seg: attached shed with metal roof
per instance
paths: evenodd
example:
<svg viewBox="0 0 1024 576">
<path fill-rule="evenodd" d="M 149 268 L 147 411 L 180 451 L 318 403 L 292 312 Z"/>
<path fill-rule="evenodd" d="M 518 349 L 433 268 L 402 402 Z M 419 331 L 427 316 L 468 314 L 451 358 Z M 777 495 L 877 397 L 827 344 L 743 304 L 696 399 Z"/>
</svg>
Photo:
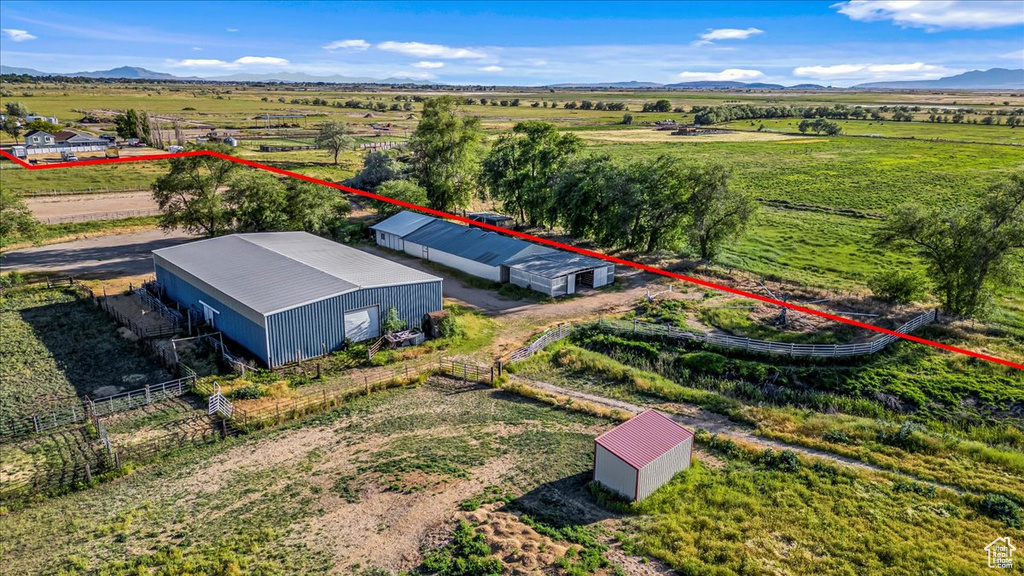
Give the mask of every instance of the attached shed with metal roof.
<svg viewBox="0 0 1024 576">
<path fill-rule="evenodd" d="M 614 282 L 614 264 L 591 257 L 560 250 L 546 249 L 544 251 L 515 258 L 504 263 L 509 272 L 509 281 L 514 284 L 546 294 L 553 297 L 576 293 L 580 287 L 600 287 Z"/>
<path fill-rule="evenodd" d="M 432 222 L 437 221 L 434 217 L 405 210 L 392 216 L 370 227 L 374 234 L 374 238 L 378 245 L 400 251 L 404 249 L 404 237 Z"/>
<path fill-rule="evenodd" d="M 152 251 L 156 278 L 168 297 L 201 314 L 205 321 L 271 367 L 321 355 L 341 348 L 346 340 L 359 341 L 380 336 L 383 319 L 393 305 L 407 325 L 418 328 L 425 314 L 442 309 L 441 278 L 304 232 L 273 232 L 229 235 Z"/>
<path fill-rule="evenodd" d="M 436 219 L 403 237 L 403 250 L 408 254 L 447 266 L 475 276 L 498 282 L 509 282 L 508 268 L 501 265 L 508 260 L 544 251 L 548 248 L 506 236 L 502 234 L 472 226 L 465 226 L 442 220 Z"/>
<path fill-rule="evenodd" d="M 609 489 L 633 501 L 643 500 L 674 477 L 679 472 L 690 467 L 694 434 L 657 410 L 647 410 L 595 439 L 595 459 L 594 480 Z"/>
</svg>

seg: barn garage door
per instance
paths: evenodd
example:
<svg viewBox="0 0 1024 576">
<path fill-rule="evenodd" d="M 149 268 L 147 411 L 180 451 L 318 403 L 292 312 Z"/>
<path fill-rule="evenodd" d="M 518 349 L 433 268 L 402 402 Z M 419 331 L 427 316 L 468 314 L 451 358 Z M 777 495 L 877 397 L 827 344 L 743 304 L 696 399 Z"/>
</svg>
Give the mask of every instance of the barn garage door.
<svg viewBox="0 0 1024 576">
<path fill-rule="evenodd" d="M 344 315 L 345 327 L 345 337 L 356 342 L 378 337 L 380 336 L 379 313 L 379 306 L 373 306 L 365 308 L 346 311 Z"/>
</svg>

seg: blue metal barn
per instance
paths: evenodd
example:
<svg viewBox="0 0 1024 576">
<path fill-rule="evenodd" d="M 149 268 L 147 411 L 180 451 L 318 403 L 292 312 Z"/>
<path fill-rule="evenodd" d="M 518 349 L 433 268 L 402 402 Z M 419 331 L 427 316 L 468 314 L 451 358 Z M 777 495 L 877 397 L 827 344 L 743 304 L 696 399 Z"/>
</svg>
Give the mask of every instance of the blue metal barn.
<svg viewBox="0 0 1024 576">
<path fill-rule="evenodd" d="M 442 279 L 365 252 L 303 232 L 276 232 L 229 235 L 153 251 L 156 279 L 168 297 L 200 313 L 206 321 L 272 368 L 341 348 L 345 340 L 358 341 L 379 337 L 385 316 L 393 305 L 409 327 L 419 327 L 424 314 L 442 309 Z"/>
</svg>

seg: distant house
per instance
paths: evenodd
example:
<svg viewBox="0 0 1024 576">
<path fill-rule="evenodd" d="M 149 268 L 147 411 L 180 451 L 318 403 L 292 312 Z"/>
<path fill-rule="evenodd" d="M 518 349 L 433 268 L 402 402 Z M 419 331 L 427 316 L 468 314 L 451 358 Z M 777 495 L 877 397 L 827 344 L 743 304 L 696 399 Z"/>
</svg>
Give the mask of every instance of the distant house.
<svg viewBox="0 0 1024 576">
<path fill-rule="evenodd" d="M 25 140 L 26 146 L 43 147 L 56 145 L 55 135 L 41 130 L 33 130 L 25 134 Z"/>
<path fill-rule="evenodd" d="M 657 410 L 647 410 L 595 439 L 595 457 L 594 480 L 606 488 L 634 501 L 643 500 L 674 477 L 679 472 L 690 467 L 694 434 Z"/>
<path fill-rule="evenodd" d="M 103 138 L 70 130 L 64 130 L 53 134 L 53 138 L 57 145 L 64 145 L 76 147 L 79 146 L 105 146 L 109 144 L 109 141 Z"/>
<path fill-rule="evenodd" d="M 60 123 L 57 117 L 48 117 L 37 115 L 29 115 L 25 117 L 25 122 L 31 122 L 35 120 L 41 120 L 52 124 L 59 125 Z"/>
</svg>

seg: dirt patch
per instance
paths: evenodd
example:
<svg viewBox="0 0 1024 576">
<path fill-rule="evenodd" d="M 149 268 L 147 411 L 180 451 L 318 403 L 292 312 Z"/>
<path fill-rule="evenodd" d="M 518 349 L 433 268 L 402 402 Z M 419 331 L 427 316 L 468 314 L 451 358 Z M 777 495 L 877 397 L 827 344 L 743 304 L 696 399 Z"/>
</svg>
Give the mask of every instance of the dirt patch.
<svg viewBox="0 0 1024 576">
<path fill-rule="evenodd" d="M 802 137 L 768 132 L 732 132 L 724 134 L 717 134 L 690 136 L 674 136 L 671 131 L 645 130 L 638 129 L 636 130 L 601 130 L 578 132 L 579 136 L 585 141 L 600 142 L 644 143 L 667 142 L 740 142 L 763 141 L 784 141 L 803 138 Z"/>
<path fill-rule="evenodd" d="M 108 220 L 136 216 L 153 215 L 159 212 L 157 205 L 149 191 L 133 192 L 32 197 L 26 199 L 26 203 L 36 218 L 44 222 L 51 223 L 94 220 Z"/>
</svg>

